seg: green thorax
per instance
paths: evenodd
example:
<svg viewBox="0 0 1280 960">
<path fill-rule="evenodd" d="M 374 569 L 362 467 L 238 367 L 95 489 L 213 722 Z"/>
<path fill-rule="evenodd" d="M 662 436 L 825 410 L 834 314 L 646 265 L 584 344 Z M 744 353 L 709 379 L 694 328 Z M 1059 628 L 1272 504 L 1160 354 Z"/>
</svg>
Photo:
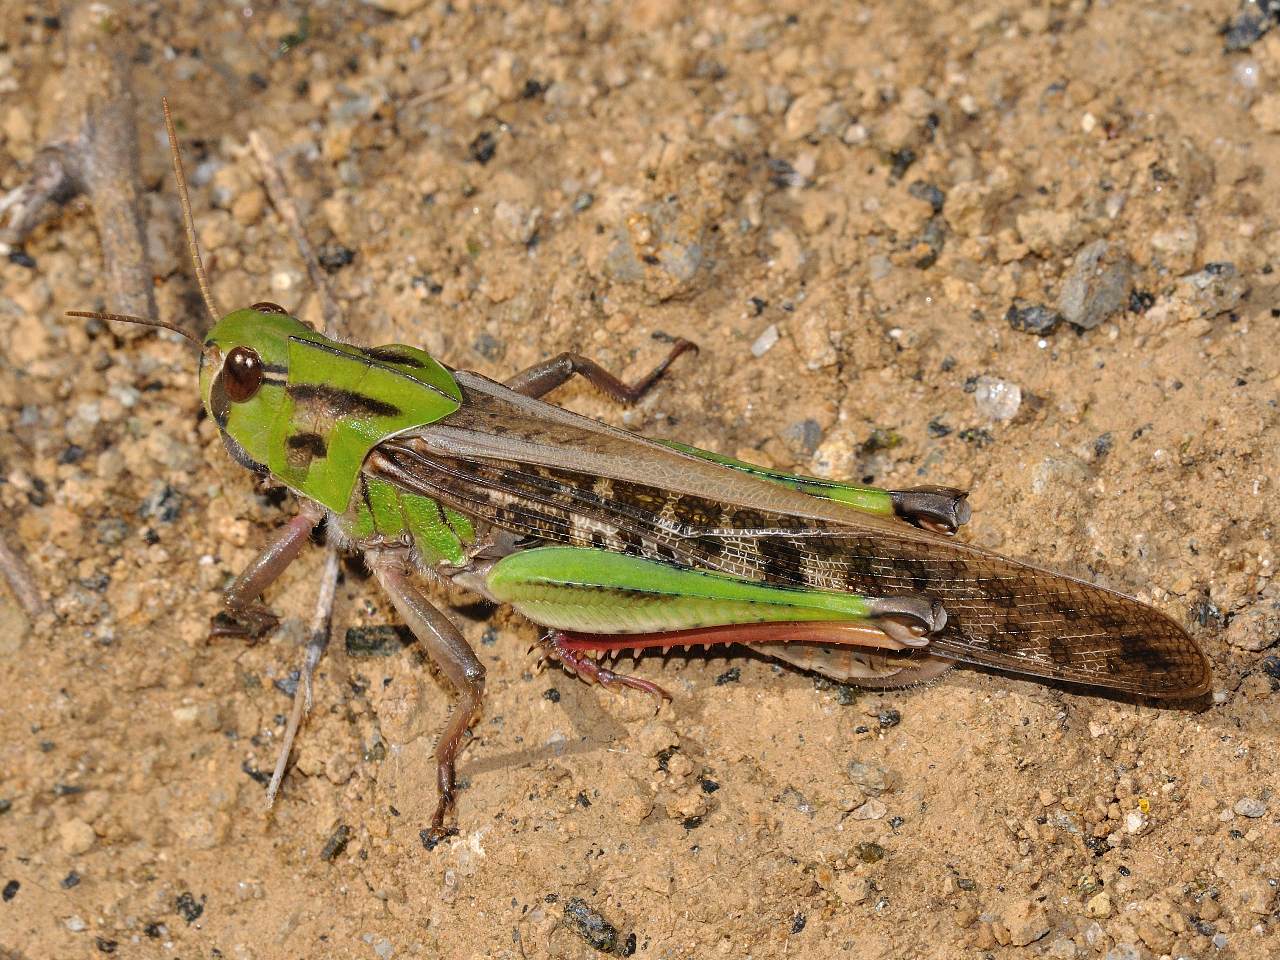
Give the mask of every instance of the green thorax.
<svg viewBox="0 0 1280 960">
<path fill-rule="evenodd" d="M 461 565 L 466 562 L 467 547 L 475 541 L 475 528 L 467 516 L 430 498 L 400 490 L 387 481 L 371 477 L 360 477 L 357 482 L 357 490 L 347 513 L 338 519 L 343 532 L 358 544 L 373 540 L 410 542 L 421 561 L 428 566 L 443 563 Z"/>
<path fill-rule="evenodd" d="M 207 410 L 242 456 L 261 466 L 294 491 L 340 514 L 348 509 L 364 459 L 377 444 L 398 433 L 437 421 L 460 408 L 462 395 L 450 372 L 422 350 L 403 345 L 363 348 L 328 339 L 292 316 L 247 308 L 227 315 L 208 332 L 201 364 L 201 391 Z M 253 349 L 260 358 L 264 375 L 260 389 L 245 402 L 231 402 L 223 383 L 222 361 L 236 346 Z"/>
</svg>

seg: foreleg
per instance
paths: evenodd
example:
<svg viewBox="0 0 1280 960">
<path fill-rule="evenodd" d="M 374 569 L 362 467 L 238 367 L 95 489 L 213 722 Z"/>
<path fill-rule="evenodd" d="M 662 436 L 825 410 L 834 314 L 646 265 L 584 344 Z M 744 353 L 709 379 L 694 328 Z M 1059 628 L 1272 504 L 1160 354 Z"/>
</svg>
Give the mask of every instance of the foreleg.
<svg viewBox="0 0 1280 960">
<path fill-rule="evenodd" d="M 281 529 L 262 551 L 234 581 L 224 594 L 225 611 L 214 616 L 211 621 L 210 637 L 243 636 L 256 640 L 274 628 L 279 620 L 272 611 L 257 600 L 296 558 L 321 518 L 320 513 L 304 509 Z"/>
</svg>

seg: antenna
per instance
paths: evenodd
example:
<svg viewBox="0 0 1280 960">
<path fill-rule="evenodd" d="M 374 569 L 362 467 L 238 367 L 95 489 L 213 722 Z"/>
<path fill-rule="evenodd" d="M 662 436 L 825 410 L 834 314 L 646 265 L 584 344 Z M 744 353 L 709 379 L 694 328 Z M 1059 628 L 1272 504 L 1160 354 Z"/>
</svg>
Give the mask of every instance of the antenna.
<svg viewBox="0 0 1280 960">
<path fill-rule="evenodd" d="M 180 200 L 189 250 L 194 266 L 202 297 L 213 322 L 217 323 L 222 316 L 212 295 L 209 283 L 201 259 L 177 137 L 167 98 L 162 98 L 165 123 Z M 110 319 L 121 319 L 161 326 L 169 326 L 165 324 L 138 320 L 134 318 L 114 316 Z"/>
<path fill-rule="evenodd" d="M 165 321 L 140 318 L 135 316 L 101 312 L 79 311 L 66 311 L 67 316 L 108 321 L 126 322 L 167 329 L 181 335 L 196 345 L 198 349 L 202 349 L 203 345 L 200 340 L 178 325 Z"/>
</svg>

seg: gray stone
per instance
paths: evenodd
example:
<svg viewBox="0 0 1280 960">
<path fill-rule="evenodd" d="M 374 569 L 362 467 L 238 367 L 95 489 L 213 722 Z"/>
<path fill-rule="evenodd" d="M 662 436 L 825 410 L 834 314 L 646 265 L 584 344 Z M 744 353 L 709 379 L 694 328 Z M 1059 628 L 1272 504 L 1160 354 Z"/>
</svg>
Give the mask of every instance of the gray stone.
<svg viewBox="0 0 1280 960">
<path fill-rule="evenodd" d="M 1264 800 L 1248 797 L 1243 797 L 1236 801 L 1233 807 L 1234 812 L 1239 815 L 1254 819 L 1263 817 L 1267 811 L 1267 804 Z"/>
<path fill-rule="evenodd" d="M 1216 262 L 1208 264 L 1199 272 L 1180 277 L 1177 284 L 1177 296 L 1191 305 L 1198 316 L 1203 319 L 1211 319 L 1236 308 L 1249 292 L 1249 285 L 1239 274 L 1234 264 L 1229 262 Z"/>
<path fill-rule="evenodd" d="M 1126 308 L 1133 285 L 1133 267 L 1127 257 L 1121 257 L 1108 264 L 1102 264 L 1109 248 L 1107 240 L 1098 240 L 1084 248 L 1076 254 L 1074 265 L 1064 281 L 1057 307 L 1063 318 L 1076 327 L 1086 330 L 1092 329 Z"/>
</svg>

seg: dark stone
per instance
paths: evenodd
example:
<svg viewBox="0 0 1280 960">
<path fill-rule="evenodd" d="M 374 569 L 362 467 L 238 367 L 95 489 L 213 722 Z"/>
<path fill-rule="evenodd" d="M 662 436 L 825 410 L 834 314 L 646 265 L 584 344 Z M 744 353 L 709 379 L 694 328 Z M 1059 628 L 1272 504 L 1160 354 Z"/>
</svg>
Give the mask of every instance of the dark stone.
<svg viewBox="0 0 1280 960">
<path fill-rule="evenodd" d="M 476 136 L 471 142 L 468 149 L 470 158 L 481 165 L 485 165 L 492 159 L 496 152 L 497 144 L 496 138 L 492 132 L 486 131 Z"/>
<path fill-rule="evenodd" d="M 175 899 L 175 911 L 189 924 L 193 923 L 204 913 L 206 898 L 203 894 L 198 902 L 190 891 L 184 891 Z"/>
<path fill-rule="evenodd" d="M 917 161 L 917 154 L 911 148 L 904 148 L 890 154 L 889 160 L 891 164 L 890 179 L 895 182 L 901 179 L 904 174 Z"/>
<path fill-rule="evenodd" d="M 741 670 L 736 666 L 730 668 L 716 678 L 714 682 L 717 686 L 740 682 Z"/>
<path fill-rule="evenodd" d="M 1015 303 L 1008 310 L 1005 317 L 1012 329 L 1040 336 L 1045 336 L 1052 333 L 1064 319 L 1061 314 L 1043 305 L 1019 305 Z"/>
<path fill-rule="evenodd" d="M 355 251 L 340 244 L 330 244 L 321 248 L 318 254 L 319 263 L 328 273 L 334 273 L 353 262 L 356 256 Z"/>
<path fill-rule="evenodd" d="M 857 843 L 853 851 L 855 857 L 861 862 L 867 864 L 872 864 L 883 860 L 886 853 L 885 849 L 879 844 L 871 841 Z"/>
<path fill-rule="evenodd" d="M 348 628 L 345 634 L 345 647 L 348 656 L 359 658 L 387 657 L 400 653 L 405 647 L 413 644 L 414 640 L 412 635 L 406 628 L 393 625 L 373 625 L 369 626 Z M 281 681 L 276 681 L 278 687 Z"/>
<path fill-rule="evenodd" d="M 348 845 L 351 835 L 351 828 L 345 824 L 339 824 L 326 842 L 320 854 L 320 859 L 324 862 L 331 862 L 343 852 Z"/>
<path fill-rule="evenodd" d="M 603 953 L 619 955 L 627 955 L 619 951 L 620 943 L 618 929 L 583 900 L 575 897 L 568 900 L 564 907 L 564 919 L 566 926 L 574 930 L 590 946 Z"/>
<path fill-rule="evenodd" d="M 822 428 L 816 420 L 810 418 L 790 425 L 785 430 L 783 435 L 788 444 L 806 455 L 811 457 L 821 443 L 823 436 Z"/>
<path fill-rule="evenodd" d="M 769 182 L 777 188 L 804 187 L 804 179 L 788 161 L 778 158 L 768 160 Z"/>
<path fill-rule="evenodd" d="M 965 442 L 970 443 L 980 449 L 985 447 L 994 442 L 994 436 L 990 431 L 985 428 L 967 428 L 961 431 L 958 435 L 961 440 Z"/>
<path fill-rule="evenodd" d="M 299 670 L 293 670 L 286 677 L 278 678 L 273 681 L 273 686 L 282 693 L 292 698 L 296 694 L 300 680 L 301 675 Z"/>
<path fill-rule="evenodd" d="M 939 188 L 922 180 L 916 180 L 908 188 L 908 193 L 912 196 L 925 202 L 929 203 L 935 214 L 942 212 L 945 201 L 945 193 Z"/>
</svg>

